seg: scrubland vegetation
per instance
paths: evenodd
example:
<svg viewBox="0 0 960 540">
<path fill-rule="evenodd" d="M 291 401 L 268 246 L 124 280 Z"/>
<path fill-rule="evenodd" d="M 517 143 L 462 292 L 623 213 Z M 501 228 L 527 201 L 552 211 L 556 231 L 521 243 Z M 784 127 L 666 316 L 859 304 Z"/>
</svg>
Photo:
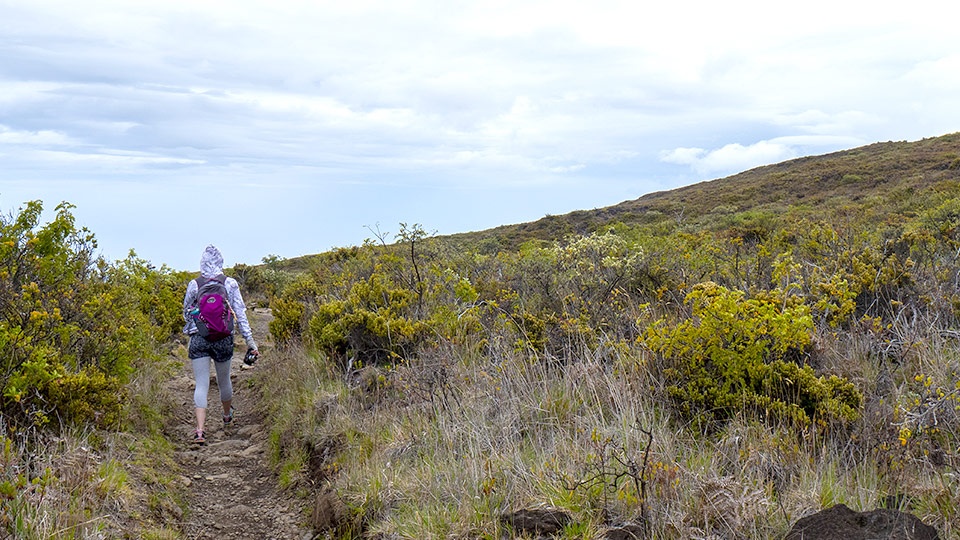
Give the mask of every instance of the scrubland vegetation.
<svg viewBox="0 0 960 540">
<path fill-rule="evenodd" d="M 160 348 L 180 329 L 183 278 L 164 268 L 157 270 L 131 253 L 127 259 L 110 264 L 95 255 L 96 243 L 92 232 L 76 227 L 69 203 L 59 205 L 51 222 L 41 224 L 42 204 L 30 201 L 14 214 L 0 218 L 0 477 L 0 537 L 23 539 L 148 537 L 164 530 L 165 513 L 177 507 L 166 489 L 171 477 L 170 444 L 162 434 L 162 400 L 157 394 L 160 380 L 169 373 L 169 362 Z"/>
<path fill-rule="evenodd" d="M 500 228 L 501 235 L 430 238 L 420 227 L 402 225 L 394 243 L 374 242 L 309 258 L 261 269 L 286 283 L 273 298 L 273 334 L 290 352 L 265 381 L 275 401 L 274 459 L 290 487 L 340 498 L 351 519 L 329 524 L 333 537 L 488 537 L 514 534 L 503 518 L 516 509 L 551 506 L 570 515 L 560 537 L 600 537 L 608 527 L 634 522 L 655 538 L 778 538 L 801 516 L 840 502 L 857 509 L 896 508 L 913 512 L 949 538 L 957 534 L 958 381 L 960 210 L 957 136 L 907 145 L 885 145 L 871 158 L 912 165 L 881 170 L 869 162 L 844 175 L 848 154 L 778 168 L 808 183 L 778 183 L 756 173 L 703 185 L 703 190 L 763 193 L 764 204 L 716 196 L 712 208 L 695 187 L 641 201 L 651 214 L 551 240 L 521 237 L 520 228 Z M 798 193 L 828 174 L 837 177 L 835 193 L 817 204 L 792 203 Z M 530 231 L 564 221 L 550 217 Z"/>
<path fill-rule="evenodd" d="M 283 486 L 317 502 L 312 520 L 317 532 L 333 538 L 495 538 L 521 536 L 507 517 L 518 509 L 551 508 L 563 515 L 558 538 L 601 538 L 609 528 L 631 524 L 650 538 L 779 538 L 803 515 L 840 502 L 854 509 L 897 508 L 912 512 L 948 538 L 959 535 L 960 368 L 960 135 L 911 143 L 893 143 L 780 165 L 606 209 L 469 235 L 434 237 L 415 224 L 360 245 L 299 259 L 232 268 L 247 290 L 272 308 L 271 332 L 280 352 L 258 369 L 272 425 L 270 454 Z M 145 452 L 164 456 L 159 410 L 139 374 L 162 377 L 163 355 L 152 354 L 177 329 L 184 277 L 131 258 L 113 265 L 90 261 L 89 241 L 72 229 L 66 208 L 60 215 L 66 225 L 38 227 L 28 210 L 3 222 L 3 316 L 0 339 L 4 362 L 4 442 L 0 526 L 35 538 L 66 537 L 83 528 L 120 526 L 99 516 L 123 513 L 154 537 L 177 537 L 165 525 L 177 502 L 156 498 L 166 480 L 163 463 L 142 468 Z M 106 456 L 76 481 L 45 452 Z M 50 240 L 57 249 L 38 248 L 58 229 L 73 231 Z M 50 513 L 49 504 L 77 511 Z M 62 383 L 85 390 L 62 393 Z M 144 492 L 152 504 L 136 505 Z"/>
</svg>

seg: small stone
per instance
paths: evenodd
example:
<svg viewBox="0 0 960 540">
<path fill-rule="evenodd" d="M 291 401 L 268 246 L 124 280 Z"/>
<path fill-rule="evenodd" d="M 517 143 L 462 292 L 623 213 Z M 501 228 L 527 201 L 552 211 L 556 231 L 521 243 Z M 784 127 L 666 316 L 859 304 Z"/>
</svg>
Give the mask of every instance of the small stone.
<svg viewBox="0 0 960 540">
<path fill-rule="evenodd" d="M 240 454 L 245 457 L 249 457 L 263 452 L 262 445 L 254 444 L 249 447 L 241 451 Z"/>
<path fill-rule="evenodd" d="M 238 435 L 243 436 L 250 436 L 261 431 L 261 425 L 257 424 L 250 424 L 242 427 L 238 429 Z"/>
</svg>

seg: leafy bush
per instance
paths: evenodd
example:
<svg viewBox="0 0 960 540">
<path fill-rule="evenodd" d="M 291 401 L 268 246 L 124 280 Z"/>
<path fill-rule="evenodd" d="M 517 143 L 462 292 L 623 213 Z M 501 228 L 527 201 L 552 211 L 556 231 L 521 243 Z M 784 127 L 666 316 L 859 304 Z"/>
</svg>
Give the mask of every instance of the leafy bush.
<svg viewBox="0 0 960 540">
<path fill-rule="evenodd" d="M 280 298 L 271 303 L 271 310 L 274 317 L 269 324 L 270 331 L 279 345 L 285 345 L 296 339 L 300 339 L 302 325 L 301 321 L 304 315 L 304 304 L 291 299 Z"/>
<path fill-rule="evenodd" d="M 388 278 L 378 272 L 367 280 L 356 282 L 345 300 L 332 300 L 320 305 L 309 321 L 309 330 L 312 342 L 338 359 L 354 353 L 361 362 L 379 363 L 402 357 L 413 350 L 426 333 L 426 323 L 408 318 L 407 313 L 416 303 L 417 295 L 408 289 L 392 286 Z"/>
<path fill-rule="evenodd" d="M 697 284 L 687 298 L 691 311 L 689 317 L 674 324 L 661 320 L 647 328 L 643 340 L 648 347 L 662 357 L 668 390 L 679 411 L 688 418 L 711 421 L 728 419 L 743 410 L 804 425 L 814 420 L 853 420 L 858 417 L 862 396 L 849 381 L 836 377 L 817 377 L 810 366 L 801 364 L 811 341 L 812 321 L 808 307 L 798 302 L 759 298 L 745 299 L 742 291 L 732 291 L 711 282 Z"/>
<path fill-rule="evenodd" d="M 157 344 L 180 329 L 181 282 L 167 271 L 157 271 L 131 253 L 129 258 L 113 267 L 93 255 L 96 245 L 92 232 L 76 228 L 69 203 L 59 204 L 53 221 L 41 226 L 42 204 L 33 200 L 15 215 L 0 219 L 0 409 L 8 426 L 43 426 L 93 422 L 102 426 L 118 424 L 124 397 L 122 387 L 130 375 L 135 360 L 155 353 Z"/>
<path fill-rule="evenodd" d="M 189 272 L 172 272 L 165 266 L 158 270 L 147 261 L 138 257 L 132 250 L 126 259 L 119 261 L 105 271 L 105 277 L 124 296 L 114 299 L 113 308 L 121 307 L 143 314 L 147 319 L 149 328 L 153 331 L 151 338 L 155 343 L 162 343 L 181 333 L 184 322 L 182 316 L 182 302 L 186 285 L 195 275 Z"/>
</svg>

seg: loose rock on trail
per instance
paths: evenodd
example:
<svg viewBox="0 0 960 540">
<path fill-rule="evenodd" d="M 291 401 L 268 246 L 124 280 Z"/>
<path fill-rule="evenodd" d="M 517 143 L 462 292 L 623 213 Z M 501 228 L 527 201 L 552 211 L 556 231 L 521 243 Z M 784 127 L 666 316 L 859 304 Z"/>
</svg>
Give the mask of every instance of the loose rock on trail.
<svg viewBox="0 0 960 540">
<path fill-rule="evenodd" d="M 313 532 L 302 524 L 304 515 L 302 503 L 278 488 L 275 476 L 268 465 L 266 453 L 268 432 L 264 427 L 259 395 L 252 382 L 260 363 L 270 361 L 272 349 L 267 328 L 271 316 L 268 309 L 249 309 L 247 314 L 261 353 L 261 360 L 251 369 L 243 365 L 242 352 L 234 354 L 231 370 L 233 384 L 235 416 L 232 425 L 224 427 L 218 389 L 212 368 L 206 425 L 206 445 L 198 446 L 190 440 L 195 426 L 193 399 L 194 385 L 192 367 L 184 353 L 184 367 L 170 383 L 170 390 L 180 405 L 171 431 L 175 434 L 176 459 L 180 467 L 187 500 L 187 508 L 181 527 L 185 539 L 312 539 Z M 238 347 L 245 346 L 241 337 L 237 336 Z"/>
</svg>

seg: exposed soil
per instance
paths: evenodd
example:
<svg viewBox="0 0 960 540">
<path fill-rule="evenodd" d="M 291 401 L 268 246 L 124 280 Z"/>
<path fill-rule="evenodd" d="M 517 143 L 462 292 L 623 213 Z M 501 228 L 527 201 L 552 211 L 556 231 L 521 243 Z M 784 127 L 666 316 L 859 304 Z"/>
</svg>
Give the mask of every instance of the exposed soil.
<svg viewBox="0 0 960 540">
<path fill-rule="evenodd" d="M 184 539 L 310 539 L 315 535 L 304 523 L 305 517 L 302 503 L 278 488 L 275 474 L 268 466 L 266 454 L 268 432 L 264 427 L 260 395 L 252 383 L 260 363 L 269 362 L 273 349 L 267 328 L 271 316 L 268 309 L 252 309 L 247 312 L 262 358 L 252 369 L 242 364 L 243 339 L 238 336 L 231 372 L 234 394 L 235 419 L 228 428 L 222 422 L 218 388 L 211 373 L 205 445 L 199 446 L 190 441 L 195 425 L 193 403 L 194 384 L 191 365 L 184 356 L 184 368 L 170 383 L 170 391 L 181 404 L 171 430 L 176 436 L 176 460 L 182 468 L 182 480 L 187 497 L 187 510 L 181 523 Z"/>
</svg>

